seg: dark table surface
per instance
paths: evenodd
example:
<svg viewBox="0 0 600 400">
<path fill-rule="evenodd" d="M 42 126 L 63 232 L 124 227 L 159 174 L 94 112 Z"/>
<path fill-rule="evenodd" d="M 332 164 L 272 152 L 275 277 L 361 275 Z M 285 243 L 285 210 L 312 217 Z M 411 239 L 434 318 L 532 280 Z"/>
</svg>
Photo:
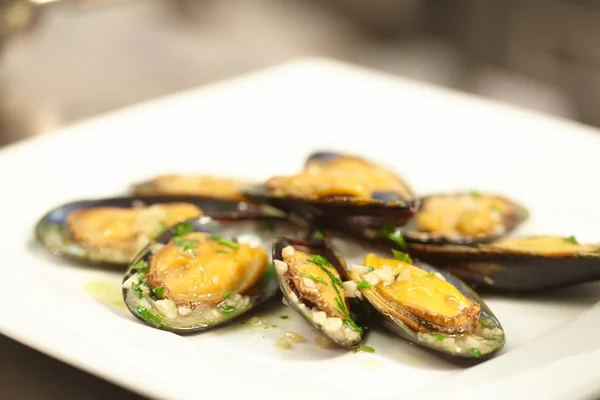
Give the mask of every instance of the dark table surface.
<svg viewBox="0 0 600 400">
<path fill-rule="evenodd" d="M 54 359 L 21 344 L 0 334 L 0 387 L 2 391 L 1 399 L 53 400 L 76 399 L 97 400 L 117 399 L 130 400 L 143 400 L 144 398 Z"/>
</svg>

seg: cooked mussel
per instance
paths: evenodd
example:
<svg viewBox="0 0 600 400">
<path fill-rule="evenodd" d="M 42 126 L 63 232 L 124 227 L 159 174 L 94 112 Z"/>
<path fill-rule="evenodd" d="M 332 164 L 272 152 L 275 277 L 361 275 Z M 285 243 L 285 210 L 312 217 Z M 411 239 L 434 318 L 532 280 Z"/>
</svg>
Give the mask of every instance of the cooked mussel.
<svg viewBox="0 0 600 400">
<path fill-rule="evenodd" d="M 247 200 L 241 192 L 246 188 L 251 185 L 251 182 L 245 180 L 229 177 L 204 174 L 170 174 L 157 176 L 147 181 L 137 183 L 133 185 L 133 191 L 136 196 L 170 196 L 204 198 L 209 198 L 239 202 Z"/>
<path fill-rule="evenodd" d="M 363 296 L 380 315 L 384 326 L 407 341 L 450 355 L 467 358 L 479 358 L 492 355 L 504 346 L 505 338 L 502 326 L 480 297 L 463 282 L 451 274 L 420 262 L 414 262 L 407 254 L 395 250 L 384 252 L 359 242 L 328 234 L 325 239 L 329 246 L 344 257 L 343 272 L 346 280 L 343 284 L 347 294 L 355 293 Z"/>
<path fill-rule="evenodd" d="M 600 245 L 581 244 L 573 237 L 551 236 L 512 237 L 491 243 L 468 246 L 464 245 L 409 244 L 409 252 L 415 257 L 457 275 L 474 286 L 488 287 L 508 291 L 531 291 L 556 288 L 600 279 Z"/>
<path fill-rule="evenodd" d="M 451 243 L 460 244 L 488 242 L 499 238 L 511 232 L 529 216 L 526 209 L 508 198 L 493 194 L 486 194 L 477 192 L 440 194 L 427 196 L 421 199 L 421 208 L 412 221 L 401 230 L 407 242 L 438 243 Z"/>
<path fill-rule="evenodd" d="M 273 239 L 277 235 L 303 235 L 298 227 L 283 219 L 252 214 L 244 215 L 238 214 L 230 218 L 222 217 L 215 219 L 204 217 L 183 222 L 170 229 L 145 248 L 130 265 L 123 279 L 123 298 L 131 313 L 146 324 L 156 328 L 177 332 L 191 332 L 204 330 L 223 324 L 249 311 L 278 293 L 278 285 L 274 276 L 270 253 Z"/>
<path fill-rule="evenodd" d="M 239 202 L 224 202 L 213 200 L 183 199 L 175 197 L 146 197 L 142 198 L 121 197 L 95 200 L 85 200 L 73 202 L 59 206 L 43 216 L 36 226 L 36 236 L 39 242 L 56 254 L 95 264 L 102 264 L 118 266 L 126 266 L 142 247 L 146 245 L 149 239 L 158 235 L 168 227 L 185 220 L 205 214 L 212 215 L 241 211 L 242 207 Z"/>
<path fill-rule="evenodd" d="M 368 315 L 358 315 L 354 310 L 361 311 L 365 309 L 355 302 L 351 303 L 345 294 L 340 275 L 336 267 L 340 265 L 336 255 L 326 248 L 323 243 L 296 241 L 282 237 L 275 240 L 273 247 L 273 257 L 276 275 L 284 298 L 284 302 L 301 315 L 315 331 L 331 340 L 338 345 L 349 348 L 355 348 L 361 345 L 366 331 L 365 323 Z"/>
<path fill-rule="evenodd" d="M 334 227 L 343 220 L 358 219 L 367 227 L 381 225 L 386 220 L 398 226 L 404 225 L 418 209 L 419 201 L 415 199 L 406 183 L 390 170 L 358 156 L 320 152 L 309 156 L 303 171 L 291 176 L 277 176 L 270 179 L 263 185 L 255 186 L 246 192 L 247 196 L 256 202 L 269 204 L 277 208 L 305 219 L 320 227 Z"/>
</svg>

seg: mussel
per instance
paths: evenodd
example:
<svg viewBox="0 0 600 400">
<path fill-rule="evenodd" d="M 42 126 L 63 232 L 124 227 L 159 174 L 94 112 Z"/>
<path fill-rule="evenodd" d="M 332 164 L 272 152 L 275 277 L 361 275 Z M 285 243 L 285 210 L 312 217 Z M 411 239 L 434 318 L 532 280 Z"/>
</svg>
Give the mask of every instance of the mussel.
<svg viewBox="0 0 600 400">
<path fill-rule="evenodd" d="M 432 195 L 421 198 L 421 208 L 410 223 L 401 230 L 403 235 L 407 242 L 436 243 L 452 243 L 456 244 L 483 243 L 495 240 L 510 233 L 529 217 L 525 208 L 513 201 L 500 195 L 473 192 L 466 192 Z"/>
<path fill-rule="evenodd" d="M 337 255 L 333 253 L 322 243 L 290 240 L 289 238 L 281 237 L 276 239 L 273 245 L 273 257 L 276 275 L 284 298 L 284 302 L 298 312 L 309 325 L 318 333 L 325 336 L 340 346 L 348 348 L 356 348 L 361 345 L 365 336 L 368 313 L 359 314 L 365 310 L 364 305 L 352 301 L 346 296 L 338 269 L 340 265 Z"/>
<path fill-rule="evenodd" d="M 185 220 L 207 214 L 212 215 L 242 211 L 246 207 L 240 202 L 225 202 L 207 199 L 203 200 L 183 199 L 175 197 L 146 197 L 142 198 L 121 197 L 95 200 L 83 200 L 62 205 L 52 210 L 41 218 L 35 228 L 37 240 L 55 254 L 68 257 L 89 263 L 119 266 L 127 266 L 140 249 L 146 245 L 150 239 L 158 235 L 168 227 Z"/>
<path fill-rule="evenodd" d="M 409 244 L 410 254 L 423 261 L 444 269 L 460 277 L 474 286 L 492 288 L 505 291 L 533 291 L 551 289 L 600 279 L 600 245 L 591 245 L 581 244 L 572 236 L 565 237 L 552 235 L 546 236 L 512 237 L 491 243 L 475 245 L 451 245 Z"/>
<path fill-rule="evenodd" d="M 228 322 L 247 312 L 278 293 L 278 284 L 274 276 L 270 253 L 272 241 L 276 235 L 304 236 L 297 226 L 284 219 L 275 217 L 237 214 L 230 218 L 222 216 L 217 219 L 203 217 L 183 222 L 170 229 L 146 247 L 131 263 L 123 278 L 123 298 L 131 313 L 149 326 L 174 332 L 192 332 L 205 330 Z"/>
<path fill-rule="evenodd" d="M 418 210 L 419 202 L 413 195 L 407 184 L 390 170 L 358 156 L 328 152 L 319 152 L 309 155 L 303 171 L 291 176 L 277 176 L 270 179 L 262 185 L 255 186 L 244 194 L 257 203 L 265 203 L 306 220 L 317 227 L 334 227 L 352 220 L 357 220 L 366 227 L 380 227 L 386 220 L 397 226 L 403 226 Z"/>
<path fill-rule="evenodd" d="M 133 186 L 134 195 L 139 196 L 170 196 L 204 198 L 208 198 L 233 201 L 238 202 L 247 200 L 242 192 L 253 183 L 245 180 L 229 177 L 204 174 L 169 174 L 157 176 L 147 181 L 136 183 Z"/>
<path fill-rule="evenodd" d="M 343 274 L 346 280 L 342 283 L 347 294 L 355 293 L 362 296 L 378 313 L 384 326 L 407 341 L 448 355 L 466 358 L 483 358 L 491 356 L 503 347 L 506 339 L 503 328 L 498 320 L 480 297 L 465 283 L 451 274 L 421 262 L 415 262 L 405 253 L 394 250 L 386 252 L 373 248 L 366 244 L 326 232 L 325 240 L 331 248 L 344 257 Z"/>
</svg>

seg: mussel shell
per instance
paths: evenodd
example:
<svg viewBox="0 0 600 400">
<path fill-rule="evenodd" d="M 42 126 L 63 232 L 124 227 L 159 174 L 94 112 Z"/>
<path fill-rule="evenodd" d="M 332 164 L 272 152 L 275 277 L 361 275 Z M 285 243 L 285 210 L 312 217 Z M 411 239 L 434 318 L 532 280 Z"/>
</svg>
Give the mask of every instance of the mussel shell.
<svg viewBox="0 0 600 400">
<path fill-rule="evenodd" d="M 408 222 L 419 209 L 420 200 L 410 198 L 391 201 L 357 199 L 343 196 L 315 199 L 307 199 L 289 196 L 270 196 L 263 186 L 259 184 L 244 194 L 256 203 L 269 205 L 288 214 L 302 218 L 314 226 L 320 228 L 345 229 L 344 227 L 360 224 L 361 229 L 378 229 L 390 220 L 395 226 L 401 226 Z"/>
<path fill-rule="evenodd" d="M 286 303 L 303 318 L 314 331 L 342 347 L 349 348 L 358 348 L 362 343 L 368 330 L 369 309 L 364 302 L 358 299 L 352 299 L 349 309 L 350 316 L 362 330 L 360 334 L 360 341 L 350 344 L 341 341 L 329 335 L 320 325 L 316 324 L 313 320 L 304 310 L 300 309 L 294 300 L 290 296 L 293 290 L 284 276 L 283 277 L 275 267 L 275 275 Z M 327 258 L 336 269 L 340 272 L 341 265 L 339 256 L 329 248 L 325 244 L 321 237 L 316 237 L 314 231 L 309 234 L 310 240 L 294 240 L 284 237 L 279 237 L 274 241 L 272 251 L 273 260 L 283 261 L 282 252 L 284 248 L 290 245 L 299 250 L 315 255 L 319 255 Z"/>
<path fill-rule="evenodd" d="M 139 309 L 140 305 L 131 303 L 140 299 L 133 289 L 123 288 L 122 292 L 123 298 L 130 312 L 138 319 L 149 326 L 159 329 L 177 333 L 187 333 L 204 331 L 229 322 L 254 309 L 277 294 L 279 290 L 279 286 L 275 277 L 271 258 L 269 265 L 258 282 L 247 295 L 250 299 L 248 307 L 227 314 L 223 313 L 217 320 L 207 323 L 195 321 L 191 318 L 183 323 L 175 323 L 165 316 L 161 316 L 155 304 L 155 299 L 151 293 L 145 293 L 142 299 L 147 301 L 151 307 L 149 314 Z M 283 218 L 246 213 L 248 214 L 233 214 L 229 217 L 224 215 L 214 218 L 204 216 L 188 221 L 194 232 L 204 232 L 216 234 L 226 237 L 242 238 L 246 242 L 253 243 L 265 249 L 270 258 L 273 240 L 276 236 L 285 235 L 292 237 L 305 238 L 307 233 Z M 123 277 L 124 283 L 133 275 L 140 272 L 135 266 L 142 260 L 148 262 L 152 256 L 153 248 L 158 244 L 167 244 L 175 235 L 174 229 L 169 229 L 151 243 L 136 256 L 129 266 Z"/>
<path fill-rule="evenodd" d="M 492 198 L 504 203 L 510 211 L 502 215 L 502 222 L 503 230 L 492 234 L 462 235 L 458 234 L 454 235 L 449 235 L 444 233 L 419 231 L 416 225 L 416 218 L 404 226 L 402 230 L 402 235 L 407 242 L 418 243 L 447 244 L 463 244 L 486 243 L 500 238 L 507 235 L 513 231 L 530 216 L 527 209 L 508 198 L 497 195 L 481 194 L 477 194 L 477 196 L 484 196 Z M 472 196 L 475 194 L 463 193 L 457 193 L 433 194 L 421 198 L 421 206 L 419 212 L 423 212 L 429 200 L 436 197 L 457 196 L 467 195 Z M 418 217 L 418 212 L 414 217 Z"/>
<path fill-rule="evenodd" d="M 415 332 L 403 322 L 388 313 L 363 291 L 364 297 L 380 318 L 381 324 L 389 330 L 408 342 L 434 351 L 441 354 L 455 357 L 473 359 L 485 359 L 495 354 L 504 347 L 506 340 L 504 331 L 499 321 L 480 296 L 469 286 L 456 276 L 420 261 L 416 261 L 414 265 L 426 271 L 438 274 L 454 286 L 465 296 L 478 303 L 481 307 L 480 316 L 480 325 L 475 333 L 479 333 L 487 329 L 498 329 L 501 334 L 501 338 L 497 338 L 492 342 L 485 342 L 492 348 L 485 353 L 466 351 L 457 352 L 432 339 L 429 335 Z M 350 280 L 349 266 L 355 264 L 362 265 L 364 256 L 371 251 L 381 257 L 394 258 L 391 251 L 387 252 L 380 248 L 374 248 L 369 243 L 363 242 L 331 232 L 324 232 L 324 240 L 328 247 L 344 258 L 342 260 L 343 275 Z M 469 333 L 448 336 L 455 337 L 469 335 L 476 337 L 480 340 L 480 336 Z"/>
<path fill-rule="evenodd" d="M 209 199 L 197 199 L 173 197 L 152 197 L 121 197 L 98 199 L 91 199 L 76 201 L 61 205 L 45 214 L 38 222 L 35 227 L 35 235 L 37 240 L 54 254 L 90 264 L 99 265 L 115 268 L 121 268 L 127 265 L 127 262 L 116 261 L 107 256 L 93 255 L 83 246 L 74 241 L 69 232 L 66 222 L 68 215 L 74 211 L 99 207 L 113 207 L 132 208 L 142 205 L 150 205 L 162 203 L 189 203 L 197 206 L 203 210 L 204 214 L 212 216 L 227 215 L 234 213 L 246 213 L 254 209 L 244 202 Z"/>
<path fill-rule="evenodd" d="M 495 248 L 484 244 L 476 246 L 409 244 L 409 253 L 414 257 L 445 270 L 463 279 L 474 287 L 489 288 L 502 291 L 525 292 L 553 289 L 586 282 L 600 280 L 600 253 L 567 254 L 555 255 L 515 252 L 505 249 Z"/>
</svg>

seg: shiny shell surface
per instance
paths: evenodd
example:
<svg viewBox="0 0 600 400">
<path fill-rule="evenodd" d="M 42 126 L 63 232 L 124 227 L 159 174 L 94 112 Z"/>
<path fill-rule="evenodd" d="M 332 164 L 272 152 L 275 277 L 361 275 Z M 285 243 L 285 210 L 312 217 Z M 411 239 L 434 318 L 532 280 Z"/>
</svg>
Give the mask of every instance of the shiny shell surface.
<svg viewBox="0 0 600 400">
<path fill-rule="evenodd" d="M 448 271 L 475 286 L 505 291 L 534 291 L 557 288 L 585 282 L 600 280 L 600 245 L 589 245 L 579 244 L 574 237 L 548 236 L 536 236 L 532 237 L 514 237 L 491 243 L 470 246 L 452 245 L 410 244 L 409 251 L 414 257 Z"/>
</svg>

